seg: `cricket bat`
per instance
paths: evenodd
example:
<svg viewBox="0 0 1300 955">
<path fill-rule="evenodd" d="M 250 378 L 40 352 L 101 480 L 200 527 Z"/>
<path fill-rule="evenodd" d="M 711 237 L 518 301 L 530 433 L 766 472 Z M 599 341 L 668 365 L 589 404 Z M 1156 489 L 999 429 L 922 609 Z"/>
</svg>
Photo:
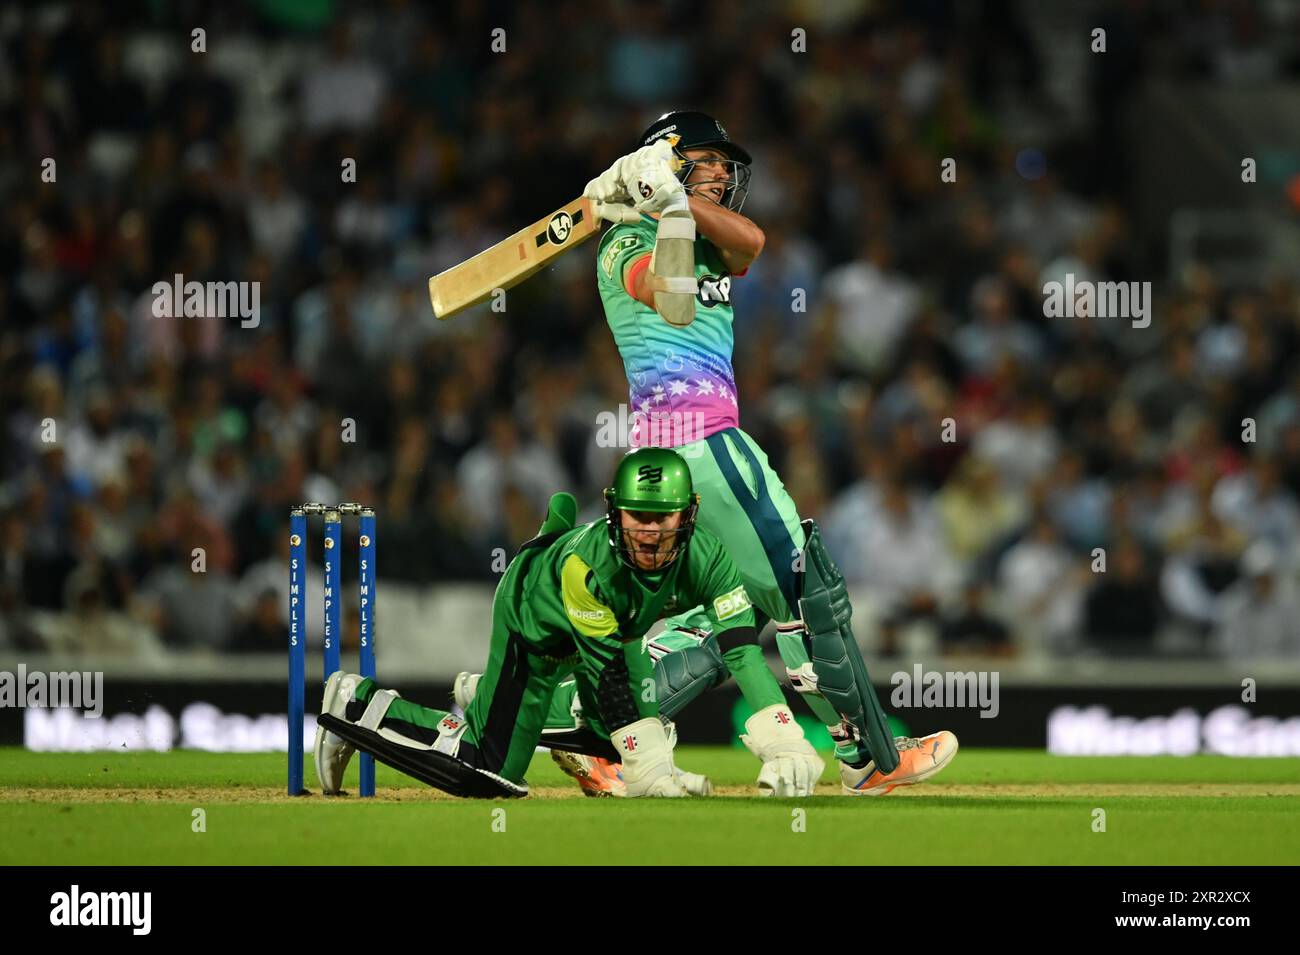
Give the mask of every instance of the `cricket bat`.
<svg viewBox="0 0 1300 955">
<path fill-rule="evenodd" d="M 548 265 L 552 260 L 576 247 L 599 232 L 601 221 L 592 208 L 591 200 L 579 198 L 469 259 L 429 279 L 429 293 L 435 317 L 444 320 L 488 299 L 496 289 L 508 289 L 524 281 Z"/>
<path fill-rule="evenodd" d="M 579 198 L 469 259 L 429 279 L 429 294 L 435 317 L 444 320 L 486 300 L 497 290 L 506 290 L 524 281 L 548 265 L 552 260 L 578 246 L 600 231 L 602 220 L 590 199 Z M 694 291 L 686 292 L 676 286 L 680 278 L 669 279 L 655 294 L 656 310 L 671 324 L 683 327 L 694 318 Z M 694 272 L 693 241 L 675 238 L 656 244 L 656 256 L 660 245 L 664 246 L 665 276 L 687 277 L 692 286 Z M 628 206 L 621 221 L 636 222 L 641 216 Z M 681 167 L 681 160 L 675 156 L 668 163 L 674 172 Z M 675 146 L 678 140 L 674 135 L 668 141 Z"/>
</svg>

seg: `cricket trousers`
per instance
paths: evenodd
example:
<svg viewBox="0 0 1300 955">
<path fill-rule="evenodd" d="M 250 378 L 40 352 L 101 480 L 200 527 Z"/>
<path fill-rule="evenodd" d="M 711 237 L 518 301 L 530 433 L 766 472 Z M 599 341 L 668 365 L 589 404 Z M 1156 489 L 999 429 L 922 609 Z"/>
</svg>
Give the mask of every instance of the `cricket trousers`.
<svg viewBox="0 0 1300 955">
<path fill-rule="evenodd" d="M 474 698 L 465 715 L 465 727 L 456 757 L 471 766 L 495 773 L 514 783 L 523 784 L 526 770 L 538 745 L 557 685 L 575 671 L 576 656 L 562 660 L 544 654 L 522 634 L 512 631 L 499 613 L 494 615 L 488 660 L 481 677 Z M 380 726 L 430 746 L 440 738 L 439 725 L 450 712 L 397 697 L 390 706 Z M 348 719 L 358 719 L 376 686 L 368 679 L 358 687 L 356 701 L 349 705 Z"/>
<path fill-rule="evenodd" d="M 582 659 L 572 637 L 552 635 L 544 640 L 524 634 L 516 604 L 523 598 L 523 580 L 531 560 L 540 550 L 526 545 L 504 574 L 494 596 L 488 659 L 477 687 L 476 694 L 466 713 L 456 757 L 473 767 L 495 773 L 512 782 L 521 784 L 538 743 L 558 684 L 576 671 Z M 430 746 L 439 739 L 441 723 L 450 712 L 399 698 L 392 702 L 380 726 Z M 348 719 L 358 719 L 375 688 L 369 679 L 358 687 L 356 701 L 349 705 Z M 590 697 L 585 676 L 576 677 L 584 696 Z"/>
</svg>

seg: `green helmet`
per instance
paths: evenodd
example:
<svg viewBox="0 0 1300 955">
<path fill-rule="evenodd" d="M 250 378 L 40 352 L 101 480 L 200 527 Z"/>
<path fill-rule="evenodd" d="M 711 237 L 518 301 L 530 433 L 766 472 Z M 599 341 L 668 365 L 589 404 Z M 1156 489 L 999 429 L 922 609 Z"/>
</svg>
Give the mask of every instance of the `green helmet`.
<svg viewBox="0 0 1300 955">
<path fill-rule="evenodd" d="M 673 450 L 665 448 L 642 448 L 626 455 L 617 468 L 612 487 L 605 489 L 610 543 L 622 562 L 633 569 L 641 571 L 658 571 L 671 564 L 684 549 L 694 529 L 699 497 L 694 492 L 691 474 L 685 460 Z M 665 553 L 656 553 L 652 567 L 643 566 L 634 559 L 629 548 L 629 536 L 623 532 L 622 511 L 662 514 L 682 512 L 680 523 L 672 530 L 642 531 L 643 536 L 655 533 L 674 536 L 674 546 Z"/>
</svg>

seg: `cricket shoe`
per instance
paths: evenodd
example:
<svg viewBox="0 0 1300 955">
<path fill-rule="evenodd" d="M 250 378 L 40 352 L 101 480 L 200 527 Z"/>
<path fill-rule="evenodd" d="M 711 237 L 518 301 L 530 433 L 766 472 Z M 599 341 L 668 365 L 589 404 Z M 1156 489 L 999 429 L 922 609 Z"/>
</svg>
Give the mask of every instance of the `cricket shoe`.
<svg viewBox="0 0 1300 955">
<path fill-rule="evenodd" d="M 327 795 L 339 794 L 347 766 L 356 748 L 319 724 L 316 731 L 314 750 L 314 761 L 322 792 Z M 347 705 L 355 699 L 355 691 L 365 677 L 338 671 L 329 677 L 325 687 L 321 712 L 346 720 Z"/>
<path fill-rule="evenodd" d="M 621 764 L 596 757 L 552 749 L 551 754 L 553 760 L 562 771 L 577 781 L 585 796 L 590 797 L 611 797 L 624 798 L 627 794 L 626 787 L 623 781 Z"/>
<path fill-rule="evenodd" d="M 958 740 L 950 731 L 942 731 L 922 738 L 896 737 L 895 742 L 900 758 L 899 766 L 887 775 L 876 770 L 872 760 L 859 769 L 842 762 L 839 766 L 844 792 L 855 795 L 882 796 L 898 787 L 918 783 L 935 775 L 951 761 L 958 749 Z"/>
</svg>

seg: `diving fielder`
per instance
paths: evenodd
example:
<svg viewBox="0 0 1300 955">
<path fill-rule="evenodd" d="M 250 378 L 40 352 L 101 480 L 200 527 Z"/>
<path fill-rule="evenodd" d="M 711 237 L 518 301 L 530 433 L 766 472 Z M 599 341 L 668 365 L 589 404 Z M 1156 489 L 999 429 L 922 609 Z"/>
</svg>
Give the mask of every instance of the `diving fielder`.
<svg viewBox="0 0 1300 955">
<path fill-rule="evenodd" d="M 632 444 L 674 446 L 688 462 L 694 485 L 704 502 L 697 519 L 729 552 L 758 611 L 777 623 L 776 642 L 791 683 L 831 733 L 845 793 L 881 795 L 900 785 L 917 782 L 939 771 L 957 752 L 957 739 L 947 730 L 921 739 L 890 737 L 887 719 L 875 695 L 851 627 L 851 609 L 843 577 L 823 546 L 816 523 L 803 520 L 761 448 L 738 425 L 738 396 L 731 362 L 734 340 L 730 285 L 759 257 L 765 241 L 761 228 L 739 213 L 749 187 L 751 156 L 729 138 L 721 123 L 700 112 L 668 112 L 642 133 L 637 149 L 587 185 L 584 195 L 622 212 L 605 215 L 613 224 L 600 240 L 596 260 L 598 286 L 607 319 L 624 362 L 635 424 Z M 693 320 L 684 326 L 667 322 L 655 310 L 655 291 L 680 289 L 681 276 L 657 276 L 657 268 L 678 258 L 658 255 L 686 230 L 694 232 L 694 277 L 698 289 Z M 685 632 L 700 622 L 690 613 L 671 621 L 671 628 Z M 639 222 L 625 222 L 628 204 L 642 214 Z M 663 155 L 668 149 L 681 162 L 675 173 Z"/>
<path fill-rule="evenodd" d="M 408 701 L 360 676 L 338 672 L 328 680 L 313 753 L 323 793 L 337 793 L 355 747 L 452 795 L 487 797 L 528 795 L 524 775 L 539 742 L 559 684 L 572 676 L 563 710 L 571 713 L 575 697 L 581 703 L 582 721 L 547 735 L 546 744 L 554 750 L 592 753 L 619 764 L 620 796 L 708 795 L 708 779 L 679 771 L 673 764 L 670 728 L 660 713 L 675 710 L 674 698 L 693 696 L 692 669 L 712 682 L 714 661 L 735 676 L 747 698 L 764 706 L 748 724 L 745 742 L 764 764 L 759 783 L 778 795 L 807 795 L 825 767 L 791 715 L 757 645 L 754 612 L 737 568 L 716 538 L 697 524 L 699 504 L 686 463 L 672 449 L 644 448 L 625 456 L 607 493 L 607 518 L 575 527 L 576 503 L 571 494 L 556 494 L 538 536 L 522 546 L 504 574 L 494 596 L 489 658 L 463 717 Z M 701 606 L 716 657 L 696 647 L 676 654 L 673 668 L 656 671 L 644 638 L 652 625 L 676 609 Z M 709 666 L 695 659 L 705 652 Z"/>
</svg>

